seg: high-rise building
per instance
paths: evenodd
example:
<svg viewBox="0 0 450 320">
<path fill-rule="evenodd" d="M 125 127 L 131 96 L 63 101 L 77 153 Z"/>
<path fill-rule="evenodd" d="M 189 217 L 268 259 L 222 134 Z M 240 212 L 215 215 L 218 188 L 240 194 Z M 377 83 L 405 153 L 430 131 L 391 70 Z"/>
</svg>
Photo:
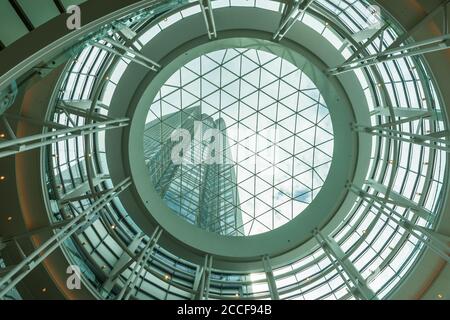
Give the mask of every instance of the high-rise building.
<svg viewBox="0 0 450 320">
<path fill-rule="evenodd" d="M 201 113 L 201 107 L 197 106 L 166 115 L 160 119 L 153 120 L 145 126 L 144 139 L 144 146 L 146 162 L 149 171 L 150 179 L 155 189 L 173 211 L 187 221 L 205 230 L 223 235 L 244 235 L 238 192 L 237 192 L 235 167 L 228 162 L 231 158 L 229 147 L 230 144 L 226 136 L 226 125 L 223 119 L 214 120 L 209 116 Z M 181 129 L 187 130 L 190 138 L 179 163 L 173 158 L 173 149 L 179 144 L 177 132 Z M 218 133 L 213 138 L 222 139 L 218 145 L 222 150 L 214 150 L 210 145 L 215 141 L 204 139 L 207 131 L 213 129 Z M 207 157 L 215 157 L 215 151 L 220 156 L 209 163 Z M 171 137 L 175 133 L 175 139 Z"/>
</svg>

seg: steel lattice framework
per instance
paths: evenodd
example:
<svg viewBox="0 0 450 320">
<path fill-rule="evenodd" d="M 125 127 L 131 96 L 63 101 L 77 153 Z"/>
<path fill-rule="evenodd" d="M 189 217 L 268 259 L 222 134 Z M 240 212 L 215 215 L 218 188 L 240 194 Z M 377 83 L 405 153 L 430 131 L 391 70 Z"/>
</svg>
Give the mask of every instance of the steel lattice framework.
<svg viewBox="0 0 450 320">
<path fill-rule="evenodd" d="M 175 169 L 167 168 L 166 180 L 158 179 L 155 184 L 171 184 L 164 188 L 169 196 L 165 201 L 178 204 L 173 209 L 188 219 L 188 212 L 196 211 L 212 202 L 221 203 L 220 208 L 213 209 L 220 214 L 209 224 L 224 223 L 234 226 L 226 232 L 219 233 L 229 235 L 251 235 L 266 232 L 281 226 L 297 216 L 314 199 L 327 177 L 333 153 L 333 131 L 330 116 L 324 100 L 316 86 L 305 74 L 291 63 L 267 51 L 262 50 L 233 48 L 209 53 L 190 62 L 170 77 L 162 87 L 149 111 L 146 137 L 156 143 L 145 142 L 145 150 L 159 150 L 177 128 L 184 128 L 192 107 L 199 105 L 198 115 L 191 118 L 202 123 L 206 130 L 212 127 L 201 116 L 217 121 L 221 119 L 223 123 L 222 128 L 218 128 L 224 136 L 223 161 L 212 169 L 210 164 L 204 162 L 199 165 L 191 161 Z M 156 172 L 155 168 L 164 167 L 171 162 L 169 150 L 167 157 L 158 159 L 159 163 L 150 165 L 150 173 Z M 192 144 L 198 145 L 198 151 L 202 156 L 207 146 L 202 145 L 192 126 Z M 214 189 L 208 188 L 207 199 L 201 197 L 202 189 L 217 180 L 219 184 Z M 226 217 L 231 213 L 239 216 L 240 223 L 228 222 Z M 209 230 L 210 226 L 206 225 L 202 227 Z M 161 142 L 161 135 L 166 136 Z"/>
</svg>

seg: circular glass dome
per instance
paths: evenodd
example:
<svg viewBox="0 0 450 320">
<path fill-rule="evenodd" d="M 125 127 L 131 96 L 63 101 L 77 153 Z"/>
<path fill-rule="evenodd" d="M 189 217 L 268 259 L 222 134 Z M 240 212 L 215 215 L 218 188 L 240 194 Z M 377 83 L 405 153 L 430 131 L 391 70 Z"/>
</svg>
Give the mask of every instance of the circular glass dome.
<svg viewBox="0 0 450 320">
<path fill-rule="evenodd" d="M 269 52 L 255 49 L 230 48 L 209 53 L 196 58 L 175 72 L 160 89 L 149 110 L 144 131 L 144 152 L 150 178 L 156 190 L 173 212 L 193 224 L 205 230 L 228 236 L 247 236 L 267 232 L 283 225 L 297 216 L 313 201 L 326 179 L 331 164 L 333 151 L 333 130 L 329 112 L 320 92 L 307 75 L 290 62 Z"/>
<path fill-rule="evenodd" d="M 381 6 L 382 31 L 363 20 L 374 12 L 372 2 L 342 0 L 338 8 L 335 0 L 316 0 L 298 17 L 281 43 L 270 41 L 289 9 L 284 2 L 258 1 L 212 1 L 219 39 L 211 41 L 207 36 L 200 2 L 154 2 L 150 12 L 135 12 L 93 41 L 79 43 L 85 48 L 66 65 L 49 104 L 35 103 L 36 110 L 47 111 L 44 120 L 53 125 L 44 130 L 58 138 L 47 147 L 19 158 L 22 178 L 32 176 L 48 189 L 41 210 L 34 210 L 55 227 L 77 219 L 84 226 L 60 245 L 69 263 L 81 266 L 83 286 L 97 298 L 166 299 L 385 299 L 411 295 L 411 280 L 436 258 L 427 251 L 429 247 L 446 260 L 438 232 L 445 218 L 448 187 L 448 142 L 441 134 L 449 128 L 445 100 L 440 94 L 442 74 L 435 78 L 426 58 L 404 54 L 342 69 L 340 65 L 353 56 L 370 62 L 374 55 L 385 56 L 395 43 L 407 46 L 417 44 Z M 320 95 L 304 73 L 317 85 L 328 105 L 333 122 L 334 141 L 323 140 L 335 148 L 326 183 L 310 182 L 295 169 L 308 162 L 305 172 L 312 178 L 321 167 L 317 153 L 327 151 L 317 139 L 325 137 L 320 130 L 332 131 L 317 114 L 325 110 Z M 25 202 L 37 204 L 35 184 L 16 184 L 22 211 L 24 218 L 30 217 Z M 277 227 L 279 212 L 286 216 L 302 213 L 281 228 L 252 237 L 228 237 L 219 235 L 250 235 Z M 126 253 L 131 261 L 118 272 L 114 286 L 105 283 L 105 274 L 112 274 Z M 311 145 L 304 148 L 314 156 L 303 156 L 296 146 L 299 142 Z M 265 122 L 275 133 L 267 137 L 259 124 Z M 301 201 L 299 189 L 311 190 L 308 201 Z M 143 133 L 146 126 L 146 169 L 143 159 Z M 283 166 L 287 152 L 292 155 L 292 167 Z M 368 41 L 356 41 L 370 34 L 370 30 L 378 32 Z M 203 276 L 206 290 L 194 290 Z M 59 127 L 68 129 L 76 134 L 60 135 Z M 278 190 L 287 202 L 275 203 Z M 306 206 L 289 211 L 283 204 Z M 132 34 L 124 26 L 136 33 L 132 42 L 124 36 Z M 27 120 L 16 129 L 25 134 Z M 292 188 L 278 186 L 288 179 Z M 259 213 L 262 201 L 268 210 Z M 314 134 L 306 134 L 314 122 Z M 58 258 L 56 267 L 67 262 Z M 144 271 L 135 275 L 134 266 Z M 298 100 L 285 102 L 295 94 Z M 247 208 L 247 201 L 259 201 Z M 189 140 L 189 147 L 178 148 Z M 94 219 L 80 219 L 83 214 Z M 294 72 L 300 75 L 292 82 Z M 298 124 L 309 124 L 300 130 Z M 55 232 L 68 232 L 56 227 Z M 80 130 L 87 126 L 96 130 Z"/>
</svg>

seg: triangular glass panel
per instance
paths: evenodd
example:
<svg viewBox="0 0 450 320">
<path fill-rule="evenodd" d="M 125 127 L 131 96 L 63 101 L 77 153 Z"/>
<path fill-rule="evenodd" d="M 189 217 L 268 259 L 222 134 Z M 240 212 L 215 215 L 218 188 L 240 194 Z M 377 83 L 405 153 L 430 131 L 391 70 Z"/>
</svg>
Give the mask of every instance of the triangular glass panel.
<svg viewBox="0 0 450 320">
<path fill-rule="evenodd" d="M 274 55 L 265 51 L 259 50 L 257 52 L 261 65 L 264 65 L 275 59 L 277 59 L 278 58 Z"/>
<path fill-rule="evenodd" d="M 203 98 L 203 101 L 215 108 L 215 109 L 220 110 L 220 93 L 218 90 L 207 97 Z"/>
<path fill-rule="evenodd" d="M 240 98 L 243 98 L 248 96 L 257 91 L 259 90 L 252 85 L 245 81 L 241 80 L 240 83 Z"/>
<path fill-rule="evenodd" d="M 223 63 L 225 63 L 237 58 L 239 59 L 241 53 L 234 49 L 227 49 L 225 55 L 224 60 L 223 58 Z"/>
<path fill-rule="evenodd" d="M 201 66 L 200 60 L 204 60 L 202 59 L 194 59 L 185 65 L 186 69 L 187 68 L 198 75 L 200 75 L 201 71 L 200 72 Z"/>
<path fill-rule="evenodd" d="M 318 103 L 317 101 L 312 99 L 309 96 L 302 92 L 299 92 L 299 111 L 304 110 L 309 108 L 310 106 L 315 105 Z"/>
<path fill-rule="evenodd" d="M 254 70 L 259 68 L 259 66 L 253 61 L 248 58 L 244 55 L 242 58 L 241 75 L 245 75 L 253 71 Z"/>
<path fill-rule="evenodd" d="M 282 60 L 281 72 L 281 76 L 284 77 L 287 75 L 292 74 L 296 72 L 299 72 L 298 68 L 290 62 L 286 60 Z"/>
<path fill-rule="evenodd" d="M 278 99 L 279 95 L 279 80 L 276 81 L 264 87 L 262 90 L 265 94 L 273 98 L 274 99 Z"/>
<path fill-rule="evenodd" d="M 236 98 L 239 98 L 240 89 L 240 85 L 238 81 L 234 82 L 233 82 L 224 87 L 223 86 L 223 91 L 227 92 L 230 95 Z"/>
<path fill-rule="evenodd" d="M 194 96 L 190 93 L 184 90 L 183 89 L 182 94 L 183 107 L 187 107 L 192 106 L 196 104 L 199 104 L 200 99 Z"/>
<path fill-rule="evenodd" d="M 277 57 L 278 58 L 274 59 L 263 66 L 263 68 L 275 75 L 276 77 L 280 77 L 281 73 L 281 58 Z"/>
<path fill-rule="evenodd" d="M 219 68 L 217 68 L 205 74 L 203 74 L 202 78 L 203 78 L 218 86 L 220 86 L 221 74 L 221 69 Z"/>
<path fill-rule="evenodd" d="M 297 92 L 299 91 L 295 89 L 295 88 L 283 81 L 280 81 L 280 96 L 279 98 L 280 100 L 288 97 L 292 95 Z M 294 108 L 295 111 L 295 106 Z M 294 106 L 296 105 L 292 105 Z"/>
<path fill-rule="evenodd" d="M 204 79 L 202 79 L 201 86 L 201 97 L 203 98 L 208 96 L 214 92 L 219 91 L 219 88 L 215 86 L 208 81 Z"/>
<path fill-rule="evenodd" d="M 179 69 L 178 71 L 173 74 L 166 82 L 165 84 L 169 86 L 174 86 L 179 87 L 181 84 L 181 80 L 180 75 L 181 73 Z"/>
<path fill-rule="evenodd" d="M 233 73 L 237 75 L 241 75 L 241 58 L 242 57 L 238 56 L 228 61 L 221 66 L 223 67 L 221 68 L 226 69 Z"/>
<path fill-rule="evenodd" d="M 198 79 L 198 75 L 197 75 L 191 71 L 185 68 L 182 68 L 181 71 L 181 84 L 184 86 L 189 83 L 196 79 Z"/>
<path fill-rule="evenodd" d="M 280 100 L 280 103 L 292 110 L 292 112 L 296 112 L 298 108 L 298 93 L 296 92 Z"/>
<path fill-rule="evenodd" d="M 265 69 L 261 69 L 260 86 L 262 88 L 266 87 L 268 85 L 273 83 L 277 81 L 278 79 L 277 77 L 266 70 Z"/>
<path fill-rule="evenodd" d="M 257 53 L 255 49 L 250 49 L 246 51 L 245 51 L 243 55 L 251 61 L 257 64 L 259 64 L 259 59 Z"/>
<path fill-rule="evenodd" d="M 303 74 L 301 81 L 300 88 L 302 90 L 312 89 L 316 89 L 317 88 L 308 76 L 305 75 L 307 74 Z"/>
<path fill-rule="evenodd" d="M 206 56 L 213 61 L 214 61 L 218 64 L 221 64 L 224 58 L 224 56 L 226 52 L 225 48 L 224 50 L 220 50 L 209 53 Z"/>
<path fill-rule="evenodd" d="M 222 88 L 230 84 L 230 83 L 238 81 L 238 76 L 228 70 L 224 68 L 221 68 L 219 71 L 221 80 L 220 84 Z M 219 78 L 215 78 L 216 83 L 217 81 L 217 79 Z M 213 81 L 212 81 L 213 83 L 215 82 Z"/>
<path fill-rule="evenodd" d="M 256 234 L 261 233 L 267 232 L 271 230 L 272 229 L 271 216 L 272 215 L 266 214 L 265 217 L 254 221 L 251 230 L 251 232 Z"/>
<path fill-rule="evenodd" d="M 237 102 L 238 100 L 237 98 L 231 95 L 225 91 L 221 90 L 220 92 L 220 96 L 221 100 L 220 109 L 227 109 L 225 108 Z"/>
<path fill-rule="evenodd" d="M 168 96 L 169 95 L 175 91 L 180 89 L 177 87 L 165 85 L 163 85 L 160 90 L 161 96 L 164 97 Z"/>
<path fill-rule="evenodd" d="M 197 80 L 193 81 L 189 84 L 184 86 L 183 89 L 193 95 L 200 98 L 201 97 L 200 93 L 201 87 L 201 83 L 200 79 L 195 79 Z"/>
<path fill-rule="evenodd" d="M 290 203 L 284 205 L 278 209 L 278 212 L 274 212 L 274 229 L 278 228 L 283 225 L 287 223 L 291 218 L 292 214 L 291 205 Z M 283 214 L 280 213 L 283 212 Z M 288 217 L 285 216 L 288 215 Z"/>
<path fill-rule="evenodd" d="M 262 114 L 268 118 L 269 119 L 273 119 L 273 121 L 272 122 L 276 120 L 277 116 L 277 104 L 275 103 L 269 105 L 263 109 L 262 108 L 258 111 L 260 111 L 260 114 Z"/>
<path fill-rule="evenodd" d="M 276 116 L 277 121 L 280 121 L 284 119 L 288 119 L 290 117 L 294 114 L 295 114 L 295 109 L 294 111 L 291 109 L 287 107 L 282 104 L 278 103 L 277 106 L 277 118 Z"/>
<path fill-rule="evenodd" d="M 215 61 L 209 57 L 208 56 L 204 56 L 201 60 L 201 71 L 202 75 L 206 74 L 218 68 L 220 68 L 220 62 Z"/>
<path fill-rule="evenodd" d="M 251 84 L 257 88 L 261 87 L 260 86 L 260 81 L 261 69 L 257 69 L 243 76 L 243 80 L 244 80 Z"/>
<path fill-rule="evenodd" d="M 298 91 L 300 86 L 300 81 L 302 74 L 300 71 L 295 71 L 297 72 L 294 72 L 282 77 L 283 82 L 287 83 L 288 84 Z"/>
</svg>

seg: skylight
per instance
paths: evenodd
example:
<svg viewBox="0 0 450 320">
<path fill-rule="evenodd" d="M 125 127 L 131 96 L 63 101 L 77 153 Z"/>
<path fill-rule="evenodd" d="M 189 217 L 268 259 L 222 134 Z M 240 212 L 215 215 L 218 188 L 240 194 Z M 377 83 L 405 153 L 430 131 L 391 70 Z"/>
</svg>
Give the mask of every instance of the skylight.
<svg viewBox="0 0 450 320">
<path fill-rule="evenodd" d="M 207 230 L 225 235 L 246 236 L 267 232 L 283 225 L 296 217 L 311 203 L 321 188 L 328 174 L 333 155 L 333 129 L 328 109 L 318 89 L 305 73 L 288 61 L 269 52 L 253 49 L 231 48 L 206 54 L 193 60 L 174 73 L 161 88 L 154 101 L 148 114 L 144 140 L 147 165 L 154 185 L 162 197 L 173 211 L 191 223 Z M 192 133 L 191 152 L 195 149 L 204 154 L 209 145 L 204 139 L 205 128 L 218 128 L 223 136 L 223 156 L 226 160 L 223 164 L 213 165 L 202 162 L 184 162 L 180 165 L 166 164 L 169 160 L 168 145 L 175 147 L 170 135 L 180 127 Z M 198 135 L 198 126 L 194 128 L 195 121 L 203 126 L 202 134 Z"/>
</svg>

